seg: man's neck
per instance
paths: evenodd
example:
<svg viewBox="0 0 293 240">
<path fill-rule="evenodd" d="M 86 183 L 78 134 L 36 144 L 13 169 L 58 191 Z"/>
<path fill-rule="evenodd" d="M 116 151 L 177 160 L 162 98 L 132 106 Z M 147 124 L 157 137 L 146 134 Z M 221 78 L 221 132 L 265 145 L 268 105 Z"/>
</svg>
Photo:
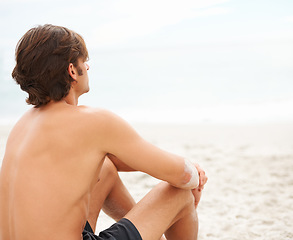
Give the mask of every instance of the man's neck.
<svg viewBox="0 0 293 240">
<path fill-rule="evenodd" d="M 75 96 L 77 95 L 73 92 L 75 91 L 70 90 L 69 93 L 64 99 L 67 104 L 73 105 L 77 106 L 78 104 L 78 97 L 80 96 Z"/>
</svg>

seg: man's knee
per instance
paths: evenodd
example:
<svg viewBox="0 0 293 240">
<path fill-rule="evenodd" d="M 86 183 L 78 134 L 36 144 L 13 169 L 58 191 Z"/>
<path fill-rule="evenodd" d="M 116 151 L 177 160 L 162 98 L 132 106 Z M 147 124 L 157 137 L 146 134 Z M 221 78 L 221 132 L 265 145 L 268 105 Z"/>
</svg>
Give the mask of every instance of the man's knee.
<svg viewBox="0 0 293 240">
<path fill-rule="evenodd" d="M 166 184 L 166 186 L 162 186 L 168 189 L 171 193 L 170 199 L 173 199 L 170 201 L 177 201 L 176 204 L 178 213 L 177 214 L 177 219 L 180 219 L 187 216 L 192 216 L 193 221 L 197 221 L 197 214 L 196 210 L 195 197 L 191 190 L 187 190 L 181 189 L 174 187 L 169 184 Z"/>
<path fill-rule="evenodd" d="M 194 205 L 195 200 L 191 190 L 187 190 L 178 188 L 173 186 L 168 183 L 164 182 L 163 182 L 158 185 L 159 189 L 159 193 L 160 192 L 166 195 L 169 200 L 177 201 L 182 207 L 183 208 L 191 205 L 195 206 Z"/>
</svg>

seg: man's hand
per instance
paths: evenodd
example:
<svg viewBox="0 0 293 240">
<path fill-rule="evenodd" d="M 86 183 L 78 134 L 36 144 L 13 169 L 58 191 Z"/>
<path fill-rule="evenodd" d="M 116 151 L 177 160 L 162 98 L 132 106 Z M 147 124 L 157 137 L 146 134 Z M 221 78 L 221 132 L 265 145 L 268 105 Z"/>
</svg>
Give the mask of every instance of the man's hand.
<svg viewBox="0 0 293 240">
<path fill-rule="evenodd" d="M 204 185 L 205 185 L 208 179 L 209 178 L 205 175 L 205 171 L 197 164 L 194 164 L 198 172 L 199 176 L 199 184 L 197 188 L 191 190 L 192 193 L 194 197 L 194 201 L 195 207 L 196 209 L 199 203 L 201 198 L 202 190 L 204 189 Z"/>
<path fill-rule="evenodd" d="M 205 171 L 196 163 L 194 164 L 198 172 L 199 176 L 199 186 L 197 188 L 198 191 L 200 191 L 204 189 L 204 185 L 205 185 L 208 179 L 209 178 L 205 175 Z"/>
</svg>

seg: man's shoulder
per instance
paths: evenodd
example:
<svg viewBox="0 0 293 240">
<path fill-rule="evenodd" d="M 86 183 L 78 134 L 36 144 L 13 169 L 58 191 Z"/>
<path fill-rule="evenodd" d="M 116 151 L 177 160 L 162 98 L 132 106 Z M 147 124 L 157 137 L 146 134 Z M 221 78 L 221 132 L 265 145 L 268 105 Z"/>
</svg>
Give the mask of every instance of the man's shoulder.
<svg viewBox="0 0 293 240">
<path fill-rule="evenodd" d="M 80 113 L 82 114 L 84 119 L 88 119 L 85 121 L 92 123 L 96 126 L 98 125 L 100 128 L 102 125 L 104 130 L 113 131 L 116 129 L 121 129 L 128 128 L 130 127 L 128 123 L 122 118 L 116 114 L 106 109 L 89 107 L 90 106 L 79 106 Z"/>
<path fill-rule="evenodd" d="M 103 124 L 104 126 L 108 125 L 109 126 L 114 124 L 115 125 L 125 121 L 124 120 L 114 113 L 106 109 L 101 108 L 97 108 L 86 106 L 78 106 L 79 112 L 84 120 L 87 121 L 91 122 L 95 124 Z"/>
<path fill-rule="evenodd" d="M 99 119 L 103 120 L 104 119 L 112 118 L 116 115 L 110 111 L 106 109 L 101 108 L 97 108 L 84 105 L 80 105 L 82 106 L 78 106 L 79 112 L 80 114 L 85 116 L 86 117 L 90 117 Z"/>
</svg>

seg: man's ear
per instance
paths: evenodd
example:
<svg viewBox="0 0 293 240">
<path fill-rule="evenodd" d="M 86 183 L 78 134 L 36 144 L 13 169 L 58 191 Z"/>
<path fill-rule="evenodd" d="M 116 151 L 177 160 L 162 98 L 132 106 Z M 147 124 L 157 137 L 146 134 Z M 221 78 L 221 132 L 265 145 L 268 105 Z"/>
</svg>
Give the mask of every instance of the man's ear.
<svg viewBox="0 0 293 240">
<path fill-rule="evenodd" d="M 71 62 L 68 67 L 68 72 L 71 77 L 75 80 L 76 80 L 77 74 L 77 70 Z"/>
</svg>

